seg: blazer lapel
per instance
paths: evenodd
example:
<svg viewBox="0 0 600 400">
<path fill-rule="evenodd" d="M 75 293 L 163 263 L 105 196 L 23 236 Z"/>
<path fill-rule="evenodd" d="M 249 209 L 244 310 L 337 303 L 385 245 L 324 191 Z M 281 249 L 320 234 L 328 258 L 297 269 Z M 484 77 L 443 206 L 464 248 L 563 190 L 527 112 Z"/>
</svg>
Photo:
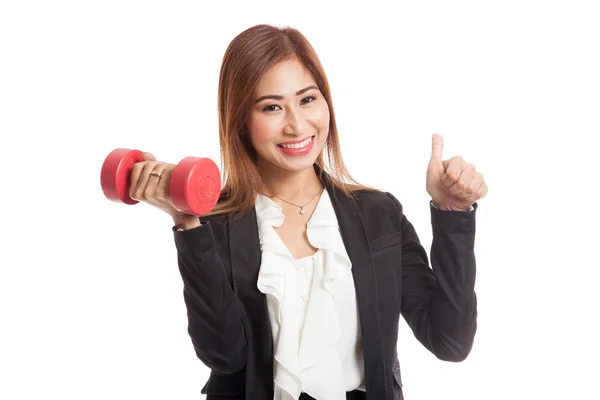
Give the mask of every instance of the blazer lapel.
<svg viewBox="0 0 600 400">
<path fill-rule="evenodd" d="M 323 173 L 328 191 L 338 220 L 342 238 L 351 261 L 359 313 L 361 333 L 365 362 L 365 382 L 368 399 L 386 399 L 384 364 L 384 357 L 381 330 L 374 265 L 372 261 L 370 250 L 361 215 L 354 200 L 340 192 L 329 183 L 327 176 Z"/>
<path fill-rule="evenodd" d="M 247 318 L 246 332 L 248 343 L 248 350 L 246 384 L 246 398 L 266 399 L 273 397 L 273 350 L 272 335 L 267 306 L 266 297 L 257 289 L 257 282 L 261 261 L 261 256 L 256 211 L 253 209 L 243 215 L 231 214 L 228 219 L 229 233 L 229 246 L 233 285 Z"/>
</svg>

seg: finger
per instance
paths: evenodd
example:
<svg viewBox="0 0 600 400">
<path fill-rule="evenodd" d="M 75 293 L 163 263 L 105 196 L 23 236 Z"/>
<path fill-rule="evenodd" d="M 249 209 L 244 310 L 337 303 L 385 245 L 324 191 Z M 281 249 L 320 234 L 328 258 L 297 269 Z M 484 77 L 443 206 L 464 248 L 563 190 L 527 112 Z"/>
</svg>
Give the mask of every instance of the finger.
<svg viewBox="0 0 600 400">
<path fill-rule="evenodd" d="M 170 185 L 172 174 L 176 166 L 172 164 L 167 164 L 166 168 L 163 170 L 162 177 L 160 181 L 156 190 L 155 197 L 156 201 L 160 203 L 168 208 L 173 208 L 174 206 L 171 199 L 170 190 Z"/>
<path fill-rule="evenodd" d="M 486 181 L 482 181 L 482 183 L 478 190 L 477 191 L 474 196 L 475 200 L 478 200 L 484 198 L 488 193 L 488 187 L 487 183 L 484 182 Z"/>
<path fill-rule="evenodd" d="M 461 174 L 464 167 L 465 162 L 461 156 L 457 156 L 448 161 L 448 166 L 446 169 L 446 173 L 442 181 L 443 186 L 447 189 L 456 183 L 460 177 Z"/>
<path fill-rule="evenodd" d="M 432 147 L 431 160 L 433 160 L 440 161 L 442 157 L 444 145 L 443 137 L 439 134 L 433 134 L 432 137 Z"/>
<path fill-rule="evenodd" d="M 157 161 L 155 157 L 155 156 L 148 152 L 144 152 L 143 155 L 143 159 L 146 161 Z"/>
<path fill-rule="evenodd" d="M 468 163 L 464 163 L 462 171 L 458 180 L 449 189 L 450 194 L 460 198 L 464 198 L 465 197 L 464 193 L 470 184 L 474 176 L 475 170 L 474 165 Z"/>
<path fill-rule="evenodd" d="M 475 200 L 475 195 L 483 183 L 483 175 L 478 172 L 474 172 L 473 177 L 470 182 L 466 188 L 462 193 L 461 198 Z"/>
<path fill-rule="evenodd" d="M 154 161 L 146 161 L 144 162 L 136 163 L 132 171 L 136 171 L 137 180 L 137 184 L 135 188 L 132 187 L 132 191 L 133 193 L 132 198 L 138 201 L 146 201 L 145 193 L 149 178 L 151 173 L 158 162 Z"/>
<path fill-rule="evenodd" d="M 140 179 L 144 168 L 147 162 L 143 161 L 142 162 L 138 162 L 134 164 L 131 170 L 129 178 L 129 195 L 132 200 L 141 201 L 137 198 L 137 194 L 139 191 Z"/>
<path fill-rule="evenodd" d="M 164 194 L 164 187 L 166 182 L 170 180 L 165 174 L 168 164 L 164 163 L 157 163 L 154 167 L 149 176 L 145 190 L 145 196 L 147 200 L 161 200 L 161 198 Z"/>
</svg>

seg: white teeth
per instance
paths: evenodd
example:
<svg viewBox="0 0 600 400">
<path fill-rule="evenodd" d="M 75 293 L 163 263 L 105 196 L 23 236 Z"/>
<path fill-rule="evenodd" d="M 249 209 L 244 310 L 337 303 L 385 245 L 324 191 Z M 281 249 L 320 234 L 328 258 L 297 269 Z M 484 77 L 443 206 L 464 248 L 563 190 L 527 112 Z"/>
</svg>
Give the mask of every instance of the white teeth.
<svg viewBox="0 0 600 400">
<path fill-rule="evenodd" d="M 280 146 L 284 148 L 299 149 L 300 149 L 306 146 L 311 142 L 312 138 L 313 137 L 311 137 L 300 143 L 292 144 L 281 144 Z"/>
</svg>

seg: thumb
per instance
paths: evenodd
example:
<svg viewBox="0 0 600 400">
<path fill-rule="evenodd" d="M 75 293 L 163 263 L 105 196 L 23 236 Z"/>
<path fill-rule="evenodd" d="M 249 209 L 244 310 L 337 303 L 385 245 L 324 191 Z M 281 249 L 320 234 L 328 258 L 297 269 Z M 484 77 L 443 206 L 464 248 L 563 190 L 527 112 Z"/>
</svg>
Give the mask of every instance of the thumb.
<svg viewBox="0 0 600 400">
<path fill-rule="evenodd" d="M 156 161 L 156 160 L 155 156 L 148 152 L 144 152 L 143 155 L 143 160 L 146 161 Z"/>
<path fill-rule="evenodd" d="M 431 160 L 441 162 L 443 152 L 444 144 L 443 138 L 441 135 L 437 134 L 433 134 L 432 137 L 432 149 Z"/>
</svg>

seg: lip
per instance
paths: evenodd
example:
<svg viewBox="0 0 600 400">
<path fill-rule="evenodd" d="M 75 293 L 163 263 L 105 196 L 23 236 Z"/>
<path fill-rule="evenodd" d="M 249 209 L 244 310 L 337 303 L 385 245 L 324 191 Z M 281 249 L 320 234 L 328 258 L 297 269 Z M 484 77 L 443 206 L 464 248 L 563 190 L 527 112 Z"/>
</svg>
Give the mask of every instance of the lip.
<svg viewBox="0 0 600 400">
<path fill-rule="evenodd" d="M 315 139 L 311 137 L 312 139 L 307 146 L 304 147 L 300 149 L 289 148 L 278 146 L 277 147 L 280 151 L 288 156 L 304 156 L 310 153 L 314 145 Z M 297 141 L 293 142 L 286 142 L 289 143 L 297 143 Z M 305 140 L 307 139 L 302 139 Z"/>
<path fill-rule="evenodd" d="M 313 135 L 297 140 L 291 141 L 279 143 L 278 145 L 283 145 L 294 144 L 301 143 L 307 139 L 310 138 L 311 138 L 315 135 Z"/>
</svg>

